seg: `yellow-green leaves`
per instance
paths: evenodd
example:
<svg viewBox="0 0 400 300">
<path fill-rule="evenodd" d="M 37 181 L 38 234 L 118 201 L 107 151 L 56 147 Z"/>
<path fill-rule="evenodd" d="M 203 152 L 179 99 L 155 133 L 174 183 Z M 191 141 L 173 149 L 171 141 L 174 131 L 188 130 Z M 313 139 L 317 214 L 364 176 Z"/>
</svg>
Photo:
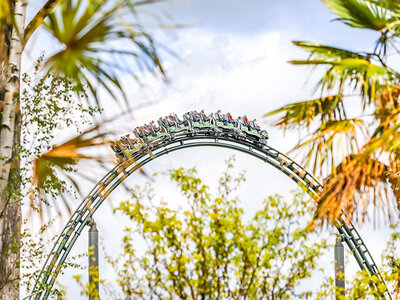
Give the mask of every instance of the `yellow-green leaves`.
<svg viewBox="0 0 400 300">
<path fill-rule="evenodd" d="M 351 59 L 349 58 L 368 60 L 368 56 L 365 54 L 351 51 L 335 47 L 324 45 L 322 44 L 303 41 L 293 41 L 293 44 L 309 52 L 314 59 L 329 62 L 336 62 L 340 61 L 344 59 Z M 297 60 L 293 60 L 292 63 L 296 64 Z"/>
<path fill-rule="evenodd" d="M 296 129 L 309 126 L 316 118 L 319 120 L 330 120 L 336 118 L 334 117 L 340 118 L 343 114 L 344 109 L 341 95 L 337 95 L 333 96 L 325 97 L 311 100 L 293 103 L 283 106 L 264 115 L 266 117 L 270 117 L 276 115 L 281 115 L 274 124 L 275 126 L 279 126 L 285 129 Z"/>
<path fill-rule="evenodd" d="M 365 54 L 319 44 L 307 42 L 293 42 L 298 46 L 306 50 L 310 55 L 307 60 L 292 60 L 291 63 L 298 65 L 323 66 L 327 67 L 325 73 L 319 82 L 320 87 L 323 92 L 343 94 L 345 92 L 349 93 L 353 91 L 358 92 L 363 96 L 364 105 L 370 104 L 376 100 L 382 92 L 386 91 L 386 86 L 399 82 L 399 74 L 382 63 L 382 61 L 377 54 Z"/>
<path fill-rule="evenodd" d="M 135 76 L 135 70 L 143 70 L 152 71 L 157 70 L 164 76 L 165 74 L 151 36 L 136 22 L 137 16 L 129 13 L 130 10 L 125 8 L 126 2 L 111 1 L 82 1 L 66 0 L 61 2 L 53 13 L 49 14 L 45 22 L 46 29 L 59 43 L 60 50 L 46 60 L 46 65 L 49 72 L 53 72 L 60 76 L 64 76 L 73 81 L 79 91 L 87 89 L 98 102 L 98 92 L 101 87 L 117 100 L 118 92 L 125 96 L 120 80 L 119 74 L 127 74 Z"/>
<path fill-rule="evenodd" d="M 343 208 L 351 218 L 353 212 L 363 221 L 370 204 L 379 209 L 376 213 L 384 212 L 389 218 L 399 213 L 392 209 L 400 198 L 398 173 L 400 169 L 399 142 L 399 100 L 400 75 L 396 65 L 390 66 L 391 59 L 386 56 L 386 50 L 390 48 L 394 54 L 399 55 L 397 44 L 400 32 L 399 5 L 398 1 L 386 0 L 324 0 L 325 4 L 338 16 L 340 21 L 352 27 L 376 30 L 380 36 L 373 50 L 361 51 L 353 51 L 312 42 L 294 41 L 295 45 L 305 50 L 310 55 L 306 60 L 291 60 L 292 64 L 324 68 L 323 73 L 317 77 L 319 98 L 285 105 L 265 115 L 275 117 L 273 124 L 284 129 L 294 129 L 299 131 L 299 142 L 294 148 L 300 155 L 303 162 L 312 169 L 315 174 L 325 178 L 323 197 L 318 217 L 333 220 L 341 214 Z"/>
<path fill-rule="evenodd" d="M 337 19 L 350 26 L 360 28 L 365 28 L 379 31 L 385 28 L 386 24 L 391 22 L 393 13 L 388 9 L 388 5 L 385 5 L 385 2 L 392 2 L 379 0 L 375 1 L 359 0 L 322 0 L 339 18 Z"/>
<path fill-rule="evenodd" d="M 183 202 L 175 209 L 171 209 L 171 203 L 156 200 L 153 185 L 149 184 L 142 189 L 136 188 L 132 199 L 121 203 L 117 210 L 130 217 L 133 222 L 133 227 L 127 230 L 123 243 L 124 253 L 119 257 L 118 264 L 118 282 L 123 292 L 120 298 L 151 298 L 155 296 L 164 299 L 240 299 L 303 298 L 311 291 L 298 292 L 295 288 L 304 279 L 309 278 L 316 267 L 316 260 L 326 247 L 325 241 L 315 242 L 315 235 L 306 224 L 311 218 L 310 209 L 303 194 L 297 194 L 288 201 L 278 196 L 272 196 L 265 200 L 264 208 L 256 212 L 253 218 L 246 218 L 239 202 L 232 193 L 242 180 L 242 175 L 234 176 L 232 168 L 232 160 L 227 160 L 227 169 L 221 177 L 218 192 L 214 195 L 198 176 L 195 170 L 176 169 L 167 173 L 183 197 Z M 131 244 L 133 239 L 139 244 L 145 245 L 145 250 L 139 254 Z"/>
</svg>

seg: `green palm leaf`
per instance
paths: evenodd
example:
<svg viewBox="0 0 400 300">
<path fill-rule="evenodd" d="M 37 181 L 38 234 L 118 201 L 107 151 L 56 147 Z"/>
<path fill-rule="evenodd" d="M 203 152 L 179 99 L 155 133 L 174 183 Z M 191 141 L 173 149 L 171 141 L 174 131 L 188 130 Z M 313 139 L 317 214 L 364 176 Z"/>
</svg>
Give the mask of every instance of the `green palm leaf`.
<svg viewBox="0 0 400 300">
<path fill-rule="evenodd" d="M 344 23 L 350 26 L 378 31 L 380 36 L 373 52 L 357 52 L 315 43 L 296 41 L 295 45 L 307 51 L 310 56 L 305 60 L 292 60 L 292 64 L 326 68 L 318 83 L 320 94 L 333 96 L 286 105 L 265 115 L 278 117 L 273 124 L 286 129 L 307 129 L 310 134 L 302 137 L 292 151 L 300 152 L 304 163 L 312 167 L 313 172 L 325 176 L 324 186 L 316 217 L 334 220 L 345 210 L 350 219 L 353 213 L 363 221 L 370 203 L 375 209 L 382 208 L 379 214 L 383 213 L 389 218 L 399 213 L 394 206 L 395 198 L 400 204 L 400 125 L 399 116 L 400 74 L 388 65 L 390 61 L 384 56 L 388 45 L 399 54 L 400 52 L 396 44 L 400 31 L 400 2 L 396 0 L 325 0 L 324 2 L 339 18 Z M 350 120 L 346 108 L 354 107 L 354 103 L 347 107 L 346 98 L 349 101 L 360 100 L 361 106 L 350 115 L 359 114 Z"/>
<path fill-rule="evenodd" d="M 350 26 L 358 28 L 364 28 L 379 31 L 383 30 L 387 24 L 393 21 L 392 13 L 389 9 L 387 4 L 382 1 L 349 0 L 325 0 L 323 1 L 339 18 L 337 19 Z"/>
<path fill-rule="evenodd" d="M 295 146 L 292 151 L 304 151 L 303 162 L 306 166 L 311 166 L 314 174 L 324 174 L 324 172 L 335 173 L 335 167 L 338 162 L 339 161 L 360 148 L 358 140 L 365 134 L 365 125 L 363 120 L 357 119 L 345 119 L 343 120 L 330 120 L 322 123 L 318 129 L 316 130 L 304 141 Z"/>
<path fill-rule="evenodd" d="M 121 92 L 125 96 L 120 82 L 119 75 L 129 69 L 132 75 L 135 68 L 134 64 L 138 63 L 150 71 L 158 70 L 165 77 L 165 73 L 151 36 L 145 32 L 139 24 L 133 24 L 123 21 L 119 16 L 128 10 L 121 11 L 121 6 L 115 4 L 111 1 L 82 1 L 66 0 L 45 20 L 45 27 L 60 43 L 62 49 L 50 57 L 46 62 L 47 72 L 54 72 L 60 76 L 64 76 L 72 80 L 80 91 L 88 89 L 98 102 L 98 93 L 100 86 L 117 99 L 116 91 Z M 119 61 L 124 61 L 123 66 Z M 117 54 L 119 59 L 115 59 Z"/>
<path fill-rule="evenodd" d="M 350 58 L 359 59 L 370 60 L 368 55 L 343 49 L 325 45 L 321 44 L 303 41 L 293 41 L 293 44 L 309 52 L 314 59 L 328 61 L 340 61 L 344 59 Z"/>
<path fill-rule="evenodd" d="M 329 92 L 338 88 L 339 94 L 343 93 L 345 87 L 354 91 L 358 92 L 363 96 L 364 106 L 380 99 L 380 95 L 388 90 L 388 86 L 395 84 L 399 84 L 400 75 L 396 72 L 385 65 L 380 61 L 374 63 L 371 58 L 379 56 L 359 53 L 319 44 L 304 42 L 295 42 L 296 45 L 306 50 L 311 54 L 308 60 L 294 60 L 290 63 L 298 65 L 323 66 L 328 67 L 324 75 L 321 79 L 319 83 L 322 89 Z"/>
<path fill-rule="evenodd" d="M 343 116 L 344 109 L 341 94 L 332 96 L 320 98 L 299 102 L 289 104 L 268 113 L 263 116 L 268 117 L 275 115 L 282 115 L 279 119 L 275 121 L 274 125 L 290 129 L 295 129 L 304 128 L 304 126 L 309 127 L 312 122 L 317 119 L 322 121 L 340 117 Z"/>
</svg>

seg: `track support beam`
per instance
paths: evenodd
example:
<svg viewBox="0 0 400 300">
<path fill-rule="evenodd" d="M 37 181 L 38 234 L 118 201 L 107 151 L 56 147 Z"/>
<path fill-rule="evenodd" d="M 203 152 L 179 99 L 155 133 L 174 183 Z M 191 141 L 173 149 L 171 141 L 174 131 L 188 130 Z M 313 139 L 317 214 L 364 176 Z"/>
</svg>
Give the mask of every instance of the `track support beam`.
<svg viewBox="0 0 400 300">
<path fill-rule="evenodd" d="M 336 290 L 335 288 L 336 299 L 341 299 L 345 294 L 345 279 L 344 258 L 344 246 L 342 242 L 342 238 L 340 237 L 339 236 L 334 247 L 335 270 L 335 284 Z"/>
<path fill-rule="evenodd" d="M 95 221 L 91 220 L 89 224 L 90 228 L 88 232 L 88 250 L 89 266 L 88 270 L 89 274 L 89 300 L 99 300 L 99 260 L 98 237 L 98 232 Z"/>
</svg>

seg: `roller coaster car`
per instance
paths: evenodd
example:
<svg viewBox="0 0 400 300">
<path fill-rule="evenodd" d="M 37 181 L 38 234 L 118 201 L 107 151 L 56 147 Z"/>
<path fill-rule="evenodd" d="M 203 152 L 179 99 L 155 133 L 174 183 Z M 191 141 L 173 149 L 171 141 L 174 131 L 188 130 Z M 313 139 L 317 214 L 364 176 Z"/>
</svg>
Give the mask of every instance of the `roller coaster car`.
<svg viewBox="0 0 400 300">
<path fill-rule="evenodd" d="M 146 144 L 140 139 L 138 138 L 132 139 L 128 137 L 122 137 L 120 142 L 125 149 L 123 149 L 124 154 L 129 158 L 131 158 L 135 155 L 133 154 L 140 154 L 142 150 L 144 150 L 146 148 Z"/>
<path fill-rule="evenodd" d="M 228 121 L 225 115 L 219 116 L 218 113 L 214 113 L 216 114 L 211 114 L 216 125 L 216 128 L 222 129 L 222 131 L 233 132 L 233 136 L 238 139 L 245 137 L 245 134 L 241 131 L 239 126 L 236 127 L 233 122 Z"/>
<path fill-rule="evenodd" d="M 267 145 L 268 135 L 266 130 L 261 130 L 263 131 L 257 130 L 250 124 L 244 124 L 243 122 L 239 124 L 239 126 L 242 132 L 243 132 L 249 137 L 252 139 L 254 139 L 258 142 L 260 146 Z"/>
<path fill-rule="evenodd" d="M 210 120 L 205 116 L 201 116 L 200 113 L 198 117 L 194 117 L 194 116 L 193 112 L 188 112 L 184 114 L 184 120 L 190 124 L 192 128 L 202 129 L 206 129 L 209 130 L 210 128 L 214 128 L 214 126 Z"/>
<path fill-rule="evenodd" d="M 175 114 L 174 113 L 174 118 L 178 125 L 183 125 L 187 128 L 190 127 L 190 123 L 189 121 L 184 119 L 185 120 L 180 120 L 179 117 Z"/>
<path fill-rule="evenodd" d="M 139 138 L 135 138 L 133 139 L 129 137 L 129 135 L 123 137 L 121 137 L 120 144 L 125 145 L 125 148 L 127 148 L 127 150 L 136 150 L 140 148 L 143 144 L 143 143 Z"/>
<path fill-rule="evenodd" d="M 151 131 L 143 127 L 139 127 L 134 129 L 134 135 L 141 139 L 146 143 L 148 148 L 151 150 L 152 146 L 156 145 L 160 142 L 164 142 L 166 140 L 170 138 L 165 128 L 163 127 L 159 127 L 153 128 L 155 129 Z M 154 145 L 150 145 L 150 143 L 152 144 Z"/>
<path fill-rule="evenodd" d="M 186 122 L 179 120 L 175 114 L 174 119 L 176 125 L 171 125 L 167 118 L 162 119 L 161 117 L 158 121 L 158 123 L 159 125 L 167 130 L 167 131 L 171 133 L 175 133 L 183 131 L 187 129 L 189 127 L 184 125 Z"/>
<path fill-rule="evenodd" d="M 126 157 L 124 152 L 121 148 L 116 145 L 111 145 L 111 148 L 115 154 L 116 157 L 119 162 L 121 159 L 125 159 L 128 157 Z"/>
</svg>

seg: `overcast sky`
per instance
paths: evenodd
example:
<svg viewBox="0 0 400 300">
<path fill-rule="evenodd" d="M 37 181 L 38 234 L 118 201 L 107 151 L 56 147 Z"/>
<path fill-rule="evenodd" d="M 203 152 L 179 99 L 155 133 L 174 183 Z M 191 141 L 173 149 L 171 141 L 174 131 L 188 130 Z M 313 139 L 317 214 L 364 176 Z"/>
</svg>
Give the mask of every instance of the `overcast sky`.
<svg viewBox="0 0 400 300">
<path fill-rule="evenodd" d="M 371 50 L 376 37 L 373 32 L 352 29 L 332 20 L 336 17 L 318 0 L 247 1 L 229 0 L 176 0 L 155 7 L 154 11 L 162 16 L 171 18 L 171 23 L 190 25 L 185 28 L 168 31 L 155 30 L 155 35 L 159 41 L 176 53 L 177 58 L 164 53 L 163 57 L 169 80 L 168 85 L 145 73 L 145 87 L 140 87 L 129 78 L 124 79 L 130 100 L 140 103 L 151 101 L 157 103 L 135 113 L 133 121 L 125 121 L 124 131 L 128 132 L 140 124 L 173 112 L 181 114 L 186 111 L 205 109 L 206 113 L 218 110 L 229 111 L 235 116 L 246 114 L 252 118 L 256 118 L 269 133 L 271 145 L 286 153 L 297 141 L 297 133 L 287 133 L 284 137 L 283 132 L 264 123 L 263 114 L 286 103 L 298 100 L 306 100 L 313 96 L 315 78 L 309 69 L 288 64 L 291 59 L 305 58 L 306 54 L 294 46 L 290 41 L 303 40 L 324 43 L 355 50 Z M 145 169 L 150 173 L 164 171 L 169 168 L 198 166 L 200 175 L 206 176 L 209 184 L 213 186 L 224 167 L 224 160 L 232 154 L 236 154 L 238 170 L 246 170 L 247 182 L 239 192 L 247 214 L 260 207 L 262 199 L 268 195 L 277 193 L 289 196 L 288 191 L 297 187 L 290 180 L 271 167 L 262 163 L 254 158 L 227 150 L 208 149 L 187 150 L 169 155 L 149 164 Z M 115 245 L 120 245 L 122 228 L 129 222 L 113 215 L 109 205 L 103 205 L 96 215 L 98 227 L 106 245 L 111 245 L 112 251 L 118 251 Z M 386 237 L 366 224 L 360 232 L 378 262 Z M 31 49 L 24 59 L 28 61 L 43 51 L 48 51 L 51 41 L 37 37 L 31 44 Z M 79 292 L 68 274 L 58 278 L 68 285 L 69 299 L 79 299 Z M 173 198 L 176 193 L 166 178 L 159 186 L 159 193 L 167 199 Z M 73 253 L 84 251 L 87 244 L 87 236 L 83 234 Z M 118 191 L 108 199 L 109 203 L 116 203 L 129 197 Z M 324 263 L 333 274 L 333 250 L 327 254 Z M 104 102 L 107 114 L 111 115 L 118 112 L 112 102 Z M 134 173 L 129 180 L 131 184 L 144 183 L 143 176 Z M 29 15 L 39 8 L 39 3 L 33 3 L 29 8 Z M 345 271 L 356 271 L 356 265 L 353 261 Z M 92 177 L 100 179 L 103 175 L 99 172 Z M 84 191 L 89 192 L 91 186 L 83 186 Z"/>
</svg>

